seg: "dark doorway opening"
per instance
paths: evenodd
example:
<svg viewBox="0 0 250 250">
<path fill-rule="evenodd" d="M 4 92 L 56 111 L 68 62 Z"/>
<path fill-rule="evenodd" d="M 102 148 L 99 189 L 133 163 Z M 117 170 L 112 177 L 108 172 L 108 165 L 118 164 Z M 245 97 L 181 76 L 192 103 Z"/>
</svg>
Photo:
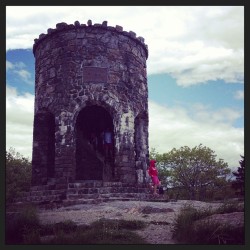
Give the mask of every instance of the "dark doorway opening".
<svg viewBox="0 0 250 250">
<path fill-rule="evenodd" d="M 32 179 L 33 183 L 38 184 L 46 184 L 49 178 L 54 178 L 55 172 L 55 122 L 54 115 L 47 111 L 42 111 L 35 115 L 34 122 L 34 132 L 33 136 L 34 140 L 33 150 L 32 165 L 33 169 L 39 169 L 39 175 L 34 170 Z"/>
<path fill-rule="evenodd" d="M 93 106 L 88 106 L 82 109 L 79 114 L 76 121 L 76 180 L 97 180 L 112 179 L 113 171 L 107 169 L 112 169 L 111 164 L 113 167 L 112 160 L 108 163 L 105 157 L 103 143 L 103 138 L 102 134 L 105 129 L 110 128 L 112 132 L 112 138 L 114 138 L 113 133 L 113 123 L 112 118 L 108 111 L 102 107 L 95 105 L 91 105 Z M 112 151 L 114 146 L 112 143 Z"/>
</svg>

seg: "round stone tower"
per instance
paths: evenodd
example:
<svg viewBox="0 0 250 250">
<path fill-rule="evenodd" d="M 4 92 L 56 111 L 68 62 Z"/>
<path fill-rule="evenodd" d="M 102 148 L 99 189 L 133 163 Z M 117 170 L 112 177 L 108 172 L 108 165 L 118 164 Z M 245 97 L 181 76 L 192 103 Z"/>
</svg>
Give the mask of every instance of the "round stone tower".
<svg viewBox="0 0 250 250">
<path fill-rule="evenodd" d="M 146 65 L 148 54 L 148 49 L 143 37 L 137 37 L 133 31 L 125 32 L 121 26 L 112 27 L 108 26 L 106 20 L 101 24 L 93 24 L 90 19 L 87 24 L 80 24 L 77 20 L 74 24 L 58 23 L 55 29 L 48 29 L 46 34 L 40 34 L 33 47 L 33 51 L 35 58 L 35 106 L 33 140 L 32 171 L 32 185 L 46 185 L 53 181 L 57 189 L 65 187 L 70 183 L 88 181 L 118 182 L 137 184 L 144 183 L 148 159 L 148 95 Z M 103 143 L 103 132 L 110 128 L 113 142 L 109 145 L 107 153 Z"/>
</svg>

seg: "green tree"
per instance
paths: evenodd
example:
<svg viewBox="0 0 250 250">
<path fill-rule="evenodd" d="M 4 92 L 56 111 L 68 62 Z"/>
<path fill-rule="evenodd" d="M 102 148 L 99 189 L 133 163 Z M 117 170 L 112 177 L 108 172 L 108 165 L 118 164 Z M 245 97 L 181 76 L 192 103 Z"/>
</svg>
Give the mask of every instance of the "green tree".
<svg viewBox="0 0 250 250">
<path fill-rule="evenodd" d="M 211 149 L 200 144 L 200 145 L 193 148 L 192 149 L 187 146 L 182 147 L 179 149 L 174 148 L 169 152 L 163 154 L 157 158 L 162 162 L 161 167 L 167 171 L 168 169 L 168 174 L 171 174 L 172 186 L 179 189 L 184 190 L 188 193 L 189 199 L 194 199 L 205 200 L 207 192 L 216 192 L 216 190 L 220 190 L 227 182 L 226 179 L 229 173 L 231 172 L 227 164 L 220 158 L 217 162 L 215 153 Z"/>
<path fill-rule="evenodd" d="M 30 160 L 19 153 L 14 150 L 16 149 L 10 148 L 9 151 L 6 151 L 6 202 L 11 202 L 20 195 L 21 192 L 25 191 L 29 191 L 29 190 L 31 183 L 31 162 Z"/>
<path fill-rule="evenodd" d="M 232 172 L 232 173 L 236 178 L 236 180 L 232 182 L 232 188 L 236 190 L 236 192 L 237 194 L 239 189 L 240 190 L 239 193 L 240 195 L 244 195 L 245 191 L 244 189 L 245 179 L 245 167 L 244 156 L 241 156 L 242 160 L 239 161 L 240 167 L 238 167 L 237 172 Z"/>
</svg>

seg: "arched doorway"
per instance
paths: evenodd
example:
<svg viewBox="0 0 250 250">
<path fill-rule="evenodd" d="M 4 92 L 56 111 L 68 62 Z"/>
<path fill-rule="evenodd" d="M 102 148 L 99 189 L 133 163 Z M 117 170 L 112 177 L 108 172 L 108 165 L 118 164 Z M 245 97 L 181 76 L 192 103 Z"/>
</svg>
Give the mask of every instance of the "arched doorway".
<svg viewBox="0 0 250 250">
<path fill-rule="evenodd" d="M 102 132 L 108 128 L 110 128 L 112 132 L 112 136 L 114 139 L 113 130 L 113 121 L 111 116 L 106 109 L 100 106 L 96 105 L 84 107 L 79 113 L 76 122 L 76 180 L 111 180 L 113 176 L 113 158 L 109 162 L 105 156 L 104 152 L 103 143 Z"/>
<path fill-rule="evenodd" d="M 55 177 L 55 122 L 54 115 L 46 110 L 42 110 L 35 115 L 34 120 L 34 126 L 33 139 L 34 141 L 33 146 L 32 169 L 32 181 L 34 185 L 46 184 L 49 179 Z"/>
</svg>

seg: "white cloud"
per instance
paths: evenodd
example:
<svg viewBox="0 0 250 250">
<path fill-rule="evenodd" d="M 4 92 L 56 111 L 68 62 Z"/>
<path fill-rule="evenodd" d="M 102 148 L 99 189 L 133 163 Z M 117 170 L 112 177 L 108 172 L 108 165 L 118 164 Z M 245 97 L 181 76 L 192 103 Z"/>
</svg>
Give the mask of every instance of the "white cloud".
<svg viewBox="0 0 250 250">
<path fill-rule="evenodd" d="M 19 79 L 24 82 L 31 85 L 35 83 L 34 82 L 32 79 L 32 76 L 30 72 L 27 70 L 26 69 L 26 65 L 22 62 L 10 63 L 12 62 L 6 61 L 6 71 L 8 72 L 12 71 L 14 74 L 18 75 Z"/>
<path fill-rule="evenodd" d="M 87 20 L 91 19 L 93 23 L 101 23 L 106 20 L 110 26 L 114 26 L 118 25 L 123 26 L 125 31 L 134 31 L 137 35 L 145 38 L 145 42 L 149 48 L 149 57 L 147 63 L 148 74 L 165 73 L 169 73 L 176 78 L 178 85 L 187 86 L 205 82 L 211 80 L 221 79 L 227 82 L 244 82 L 244 6 L 37 6 L 7 6 L 6 11 L 6 36 L 7 40 L 6 45 L 6 49 L 29 48 L 33 46 L 34 39 L 39 37 L 39 34 L 46 33 L 48 28 L 55 28 L 56 24 L 60 22 L 65 22 L 70 24 L 77 20 L 81 23 L 87 23 Z"/>
<path fill-rule="evenodd" d="M 29 84 L 30 84 L 34 83 L 31 81 L 31 73 L 26 70 L 22 69 L 23 70 L 15 71 L 16 75 L 17 73 L 23 81 Z"/>
<path fill-rule="evenodd" d="M 240 100 L 244 100 L 244 91 L 239 90 L 235 92 L 234 98 Z"/>
<path fill-rule="evenodd" d="M 238 162 L 240 159 L 240 155 L 244 155 L 244 128 L 236 128 L 232 126 L 233 121 L 240 116 L 236 111 L 228 109 L 223 109 L 213 112 L 202 105 L 196 107 L 196 111 L 200 110 L 198 114 L 194 117 L 190 116 L 188 108 L 178 107 L 165 107 L 150 101 L 149 102 L 149 148 L 155 148 L 160 153 L 164 153 L 168 152 L 174 148 L 179 148 L 183 146 L 188 146 L 191 148 L 199 145 L 200 143 L 214 150 L 217 157 L 222 159 L 227 162 L 230 168 L 238 167 Z M 221 118 L 223 113 L 226 118 Z"/>
<path fill-rule="evenodd" d="M 16 89 L 11 87 L 10 88 L 7 84 L 6 89 L 6 149 L 12 147 L 16 149 L 16 151 L 27 157 L 31 159 L 32 145 L 33 122 L 34 110 L 34 96 L 28 93 L 21 95 L 18 94 Z"/>
<path fill-rule="evenodd" d="M 8 71 L 14 68 L 14 66 L 11 62 L 7 61 L 6 62 L 6 71 Z"/>
<path fill-rule="evenodd" d="M 207 106 L 200 104 L 199 105 L 195 104 L 195 105 L 189 108 L 189 109 L 193 109 L 189 111 L 190 117 L 192 117 L 197 121 L 202 122 L 213 125 L 216 123 L 223 124 L 229 124 L 232 126 L 235 121 L 240 118 L 243 117 L 243 111 L 230 108 L 219 108 L 216 110 L 211 110 L 209 106 Z"/>
</svg>

